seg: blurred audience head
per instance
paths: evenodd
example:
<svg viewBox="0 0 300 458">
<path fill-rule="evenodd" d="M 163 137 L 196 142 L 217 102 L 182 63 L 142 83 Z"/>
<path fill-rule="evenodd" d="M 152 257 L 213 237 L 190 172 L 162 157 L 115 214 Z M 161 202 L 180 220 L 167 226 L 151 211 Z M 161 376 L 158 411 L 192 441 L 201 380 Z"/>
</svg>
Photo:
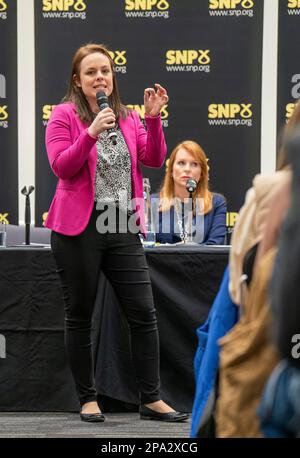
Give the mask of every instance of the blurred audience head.
<svg viewBox="0 0 300 458">
<path fill-rule="evenodd" d="M 285 168 L 290 165 L 290 160 L 287 151 L 286 145 L 289 139 L 295 134 L 298 129 L 300 130 L 300 101 L 296 103 L 293 113 L 291 117 L 285 126 L 281 134 L 279 152 L 277 160 L 277 170 L 281 170 Z"/>
</svg>

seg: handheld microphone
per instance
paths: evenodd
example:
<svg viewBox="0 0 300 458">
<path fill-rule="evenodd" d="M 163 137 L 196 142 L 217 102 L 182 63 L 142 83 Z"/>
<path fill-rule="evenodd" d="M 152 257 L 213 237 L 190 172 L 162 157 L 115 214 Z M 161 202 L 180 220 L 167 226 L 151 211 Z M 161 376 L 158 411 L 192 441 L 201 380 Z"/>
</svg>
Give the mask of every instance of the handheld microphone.
<svg viewBox="0 0 300 458">
<path fill-rule="evenodd" d="M 96 95 L 97 103 L 100 109 L 101 110 L 102 110 L 109 107 L 108 99 L 104 91 L 98 91 Z M 109 139 L 111 140 L 113 145 L 116 145 L 117 143 L 117 136 L 116 132 L 114 128 L 111 128 L 107 129 Z"/>
<path fill-rule="evenodd" d="M 197 186 L 197 181 L 193 179 L 191 179 L 191 178 L 187 180 L 186 184 L 186 188 L 190 194 L 191 193 L 194 192 Z"/>
</svg>

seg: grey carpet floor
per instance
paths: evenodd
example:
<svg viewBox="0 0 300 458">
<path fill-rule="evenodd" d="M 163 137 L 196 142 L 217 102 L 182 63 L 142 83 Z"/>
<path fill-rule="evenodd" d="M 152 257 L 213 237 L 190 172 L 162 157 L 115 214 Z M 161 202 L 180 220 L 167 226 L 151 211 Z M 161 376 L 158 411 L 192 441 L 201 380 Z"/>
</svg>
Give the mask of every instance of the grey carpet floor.
<svg viewBox="0 0 300 458">
<path fill-rule="evenodd" d="M 102 438 L 136 438 L 140 437 L 151 438 L 188 438 L 190 430 L 190 421 L 179 423 L 167 423 L 156 421 L 147 421 L 139 419 L 138 413 L 105 413 L 106 419 L 105 423 L 90 424 L 80 421 L 79 415 L 74 413 L 25 413 L 17 412 L 10 413 L 0 413 L 0 438 Z"/>
</svg>

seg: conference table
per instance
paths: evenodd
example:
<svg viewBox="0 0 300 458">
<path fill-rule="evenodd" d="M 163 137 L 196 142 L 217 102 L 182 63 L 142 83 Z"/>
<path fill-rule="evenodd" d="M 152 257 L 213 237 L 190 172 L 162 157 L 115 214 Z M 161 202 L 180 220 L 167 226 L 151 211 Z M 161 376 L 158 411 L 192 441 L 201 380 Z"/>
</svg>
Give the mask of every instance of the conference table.
<svg viewBox="0 0 300 458">
<path fill-rule="evenodd" d="M 79 407 L 73 381 L 67 361 L 64 346 L 64 318 L 61 290 L 52 253 L 50 247 L 13 247 L 0 249 L 0 411 L 76 411 Z M 219 287 L 228 259 L 229 247 L 175 246 L 145 248 L 157 313 L 160 342 L 160 371 L 162 398 L 176 409 L 191 412 L 194 394 L 193 358 L 197 347 L 196 329 L 205 321 Z M 136 410 L 139 403 L 138 391 L 130 349 L 130 337 L 127 323 L 117 298 L 109 282 L 102 273 L 100 277 L 93 319 L 93 348 L 95 367 L 95 379 L 100 404 L 104 411 Z"/>
</svg>

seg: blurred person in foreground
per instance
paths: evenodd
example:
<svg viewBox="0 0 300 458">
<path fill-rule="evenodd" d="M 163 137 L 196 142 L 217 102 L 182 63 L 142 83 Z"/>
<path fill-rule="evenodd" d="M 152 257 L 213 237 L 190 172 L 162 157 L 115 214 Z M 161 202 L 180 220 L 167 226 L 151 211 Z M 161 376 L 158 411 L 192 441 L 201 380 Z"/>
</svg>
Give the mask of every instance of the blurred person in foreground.
<svg viewBox="0 0 300 458">
<path fill-rule="evenodd" d="M 261 246 L 260 258 L 269 249 L 269 245 L 279 238 L 278 252 L 272 277 L 269 293 L 272 315 L 272 336 L 282 359 L 272 373 L 266 385 L 258 411 L 261 429 L 265 437 L 272 438 L 300 438 L 300 309 L 299 305 L 300 289 L 299 285 L 300 271 L 300 218 L 299 214 L 300 198 L 300 132 L 299 127 L 287 139 L 288 158 L 292 165 L 292 186 L 282 186 L 273 205 L 273 216 L 265 232 L 265 243 Z M 283 218 L 287 212 L 286 220 Z"/>
<path fill-rule="evenodd" d="M 291 163 L 291 156 L 288 151 L 286 140 L 298 130 L 300 125 L 300 106 L 298 102 L 288 124 L 284 127 L 282 146 L 280 150 L 277 172 L 269 175 L 259 175 L 255 177 L 253 188 L 248 192 L 245 204 L 240 213 L 232 239 L 232 250 L 230 254 L 230 295 L 240 307 L 239 321 L 233 328 L 220 342 L 220 394 L 217 406 L 217 437 L 260 437 L 265 434 L 264 421 L 268 430 L 268 415 L 260 422 L 257 411 L 265 384 L 280 359 L 280 347 L 276 345 L 272 336 L 274 332 L 274 320 L 272 314 L 273 301 L 278 304 L 278 296 L 277 292 L 282 276 L 289 277 L 287 258 L 297 250 L 297 244 L 287 252 L 285 263 L 280 262 L 281 250 L 278 246 L 280 234 L 285 235 L 285 219 L 290 204 L 289 193 L 292 178 Z M 285 315 L 285 323 L 289 314 L 289 296 L 281 294 L 279 302 Z M 295 241 L 295 223 L 289 237 Z M 277 270 L 281 270 L 281 275 L 276 275 Z M 294 264 L 297 271 L 296 257 Z M 285 345 L 291 345 L 288 340 Z"/>
</svg>

